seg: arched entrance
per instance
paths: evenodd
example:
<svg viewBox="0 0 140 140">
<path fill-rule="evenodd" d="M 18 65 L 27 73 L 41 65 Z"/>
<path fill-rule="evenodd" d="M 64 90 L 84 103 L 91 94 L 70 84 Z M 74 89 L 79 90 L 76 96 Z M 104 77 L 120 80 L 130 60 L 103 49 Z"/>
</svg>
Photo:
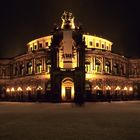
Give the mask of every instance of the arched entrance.
<svg viewBox="0 0 140 140">
<path fill-rule="evenodd" d="M 65 78 L 62 80 L 61 89 L 61 97 L 63 101 L 70 101 L 74 100 L 74 83 L 72 79 L 68 77 L 69 78 Z"/>
</svg>

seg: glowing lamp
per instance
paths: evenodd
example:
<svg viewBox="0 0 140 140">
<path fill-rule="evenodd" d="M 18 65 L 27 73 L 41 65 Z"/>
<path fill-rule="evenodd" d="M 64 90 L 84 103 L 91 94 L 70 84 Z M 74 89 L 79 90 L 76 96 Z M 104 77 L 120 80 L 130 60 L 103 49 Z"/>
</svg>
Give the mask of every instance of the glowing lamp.
<svg viewBox="0 0 140 140">
<path fill-rule="evenodd" d="M 12 86 L 11 91 L 12 92 L 16 91 L 15 90 Z"/>
<path fill-rule="evenodd" d="M 106 90 L 111 90 L 111 88 L 112 87 L 108 86 L 107 85 Z"/>
<path fill-rule="evenodd" d="M 100 90 L 99 86 L 95 86 L 94 89 L 96 90 Z"/>
<path fill-rule="evenodd" d="M 120 90 L 121 89 L 118 85 L 115 90 Z"/>
<path fill-rule="evenodd" d="M 37 90 L 42 90 L 44 89 L 40 86 L 38 86 Z"/>
<path fill-rule="evenodd" d="M 126 87 L 124 87 L 125 92 L 127 90 L 129 89 Z"/>
<path fill-rule="evenodd" d="M 23 88 L 19 87 L 18 86 L 17 91 L 22 91 L 22 89 Z"/>
<path fill-rule="evenodd" d="M 129 91 L 133 91 L 133 88 L 131 87 L 129 87 Z"/>
<path fill-rule="evenodd" d="M 28 86 L 26 89 L 27 91 L 31 91 L 32 90 L 31 87 Z"/>
<path fill-rule="evenodd" d="M 10 92 L 10 89 L 8 88 L 7 87 L 6 92 Z"/>
</svg>

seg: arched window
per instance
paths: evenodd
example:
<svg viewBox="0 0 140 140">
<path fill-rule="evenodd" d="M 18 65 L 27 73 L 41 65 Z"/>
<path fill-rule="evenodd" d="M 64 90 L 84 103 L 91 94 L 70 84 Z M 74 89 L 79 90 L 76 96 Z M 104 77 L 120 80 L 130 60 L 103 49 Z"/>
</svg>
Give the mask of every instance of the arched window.
<svg viewBox="0 0 140 140">
<path fill-rule="evenodd" d="M 22 64 L 21 63 L 20 68 L 19 74 L 23 76 L 24 74 L 24 64 Z"/>
<path fill-rule="evenodd" d="M 101 63 L 99 59 L 97 58 L 96 57 L 95 66 L 95 71 L 97 72 L 101 72 Z"/>
<path fill-rule="evenodd" d="M 105 71 L 106 73 L 110 73 L 111 71 L 111 65 L 109 61 L 106 61 L 105 64 Z"/>
<path fill-rule="evenodd" d="M 49 60 L 47 60 L 46 65 L 46 72 L 49 73 L 50 73 L 51 69 L 51 61 Z"/>
<path fill-rule="evenodd" d="M 118 75 L 119 73 L 119 65 L 116 63 L 114 63 L 113 66 L 113 73 L 114 75 Z"/>
<path fill-rule="evenodd" d="M 138 66 L 134 65 L 133 69 L 134 73 L 133 71 L 134 75 L 137 75 L 137 67 Z"/>
<path fill-rule="evenodd" d="M 124 73 L 124 67 L 121 63 L 120 68 L 120 74 L 123 75 Z"/>
<path fill-rule="evenodd" d="M 90 62 L 91 58 L 90 57 L 86 57 L 85 62 L 85 72 L 87 72 L 87 73 L 91 71 L 91 60 Z"/>
<path fill-rule="evenodd" d="M 6 76 L 6 69 L 4 68 L 2 68 L 2 76 Z"/>
<path fill-rule="evenodd" d="M 32 66 L 32 62 L 28 62 L 27 65 L 27 74 L 32 74 L 32 70 L 33 70 Z"/>
<path fill-rule="evenodd" d="M 90 72 L 91 68 L 90 70 L 90 63 L 91 62 L 87 61 L 85 63 L 85 72 L 88 72 L 86 73 Z"/>
<path fill-rule="evenodd" d="M 14 75 L 17 76 L 18 74 L 18 69 L 16 65 L 14 68 Z"/>
<path fill-rule="evenodd" d="M 42 64 L 40 60 L 36 60 L 36 71 L 37 73 L 41 73 L 42 71 Z"/>
</svg>

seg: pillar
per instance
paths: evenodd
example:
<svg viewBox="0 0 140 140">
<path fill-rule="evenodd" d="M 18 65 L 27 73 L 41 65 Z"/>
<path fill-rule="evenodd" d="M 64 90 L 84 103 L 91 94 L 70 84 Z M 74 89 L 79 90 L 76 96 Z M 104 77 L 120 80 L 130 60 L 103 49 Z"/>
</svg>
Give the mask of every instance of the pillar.
<svg viewBox="0 0 140 140">
<path fill-rule="evenodd" d="M 32 73 L 35 73 L 36 71 L 35 59 L 33 57 L 32 62 Z"/>
<path fill-rule="evenodd" d="M 93 64 L 94 70 L 95 72 L 95 66 L 96 60 L 94 59 L 96 59 L 94 55 L 93 60 Z"/>
<path fill-rule="evenodd" d="M 111 64 L 110 65 L 111 69 L 111 73 L 112 73 L 113 67 L 113 60 L 111 58 Z"/>
</svg>

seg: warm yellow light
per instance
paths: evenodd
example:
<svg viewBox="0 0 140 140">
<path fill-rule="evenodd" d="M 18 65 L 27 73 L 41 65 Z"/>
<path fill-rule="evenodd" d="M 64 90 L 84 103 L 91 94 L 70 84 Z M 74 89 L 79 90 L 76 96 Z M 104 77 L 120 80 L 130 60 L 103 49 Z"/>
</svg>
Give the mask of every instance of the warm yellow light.
<svg viewBox="0 0 140 140">
<path fill-rule="evenodd" d="M 95 90 L 100 90 L 99 86 L 95 86 L 94 89 Z"/>
<path fill-rule="evenodd" d="M 108 86 L 107 85 L 106 90 L 111 90 L 111 88 L 112 87 Z"/>
<path fill-rule="evenodd" d="M 133 91 L 133 87 L 129 87 L 129 91 Z"/>
<path fill-rule="evenodd" d="M 35 43 L 36 45 L 38 50 L 38 46 L 37 46 L 38 42 L 48 42 L 48 43 L 47 47 L 46 45 L 42 43 L 44 45 L 41 47 L 45 48 L 50 46 L 51 44 L 52 38 L 52 34 L 51 36 L 47 36 L 36 39 L 32 41 L 27 44 L 28 48 L 28 51 L 34 50 L 34 48 L 33 47 Z M 32 49 L 31 50 L 31 48 L 32 48 Z"/>
<path fill-rule="evenodd" d="M 124 90 L 128 90 L 128 89 L 125 85 Z"/>
<path fill-rule="evenodd" d="M 65 88 L 66 86 L 62 85 L 62 93 L 61 94 L 62 100 L 66 100 L 66 93 Z M 73 101 L 74 97 L 74 85 L 70 86 L 71 88 L 71 98 Z M 69 86 L 67 86 L 67 87 L 68 87 Z"/>
<path fill-rule="evenodd" d="M 47 79 L 50 79 L 50 74 L 49 73 L 45 73 L 44 77 Z"/>
<path fill-rule="evenodd" d="M 63 68 L 63 61 L 59 61 L 59 67 L 62 68 Z"/>
<path fill-rule="evenodd" d="M 22 89 L 23 88 L 19 87 L 18 86 L 17 91 L 22 91 Z"/>
<path fill-rule="evenodd" d="M 90 73 L 86 73 L 86 80 L 92 79 L 96 77 L 96 74 L 95 73 L 91 74 Z"/>
<path fill-rule="evenodd" d="M 108 40 L 100 37 L 89 35 L 84 34 L 83 37 L 85 39 L 85 43 L 87 46 L 87 48 L 96 48 L 103 50 L 107 50 L 111 51 L 111 48 L 112 42 L 111 42 Z M 102 49 L 102 44 L 107 44 L 105 45 L 104 46 Z M 99 45 L 97 48 L 96 44 L 97 42 Z M 90 45 L 90 42 L 92 42 L 92 45 Z"/>
<path fill-rule="evenodd" d="M 40 86 L 38 86 L 37 90 L 42 90 L 44 89 Z"/>
<path fill-rule="evenodd" d="M 62 89 L 61 94 L 62 100 L 65 100 L 65 88 L 62 84 L 62 88 L 61 91 Z"/>
<path fill-rule="evenodd" d="M 11 91 L 12 92 L 16 91 L 15 90 L 12 86 Z"/>
<path fill-rule="evenodd" d="M 31 91 L 32 90 L 31 87 L 28 86 L 26 89 L 27 91 Z"/>
<path fill-rule="evenodd" d="M 64 12 L 61 18 L 62 20 L 61 30 L 62 29 L 64 29 L 65 25 L 69 24 L 71 28 L 71 29 L 75 29 L 74 18 L 72 15 L 72 13 L 64 11 Z M 70 23 L 67 22 L 68 20 L 69 22 Z"/>
<path fill-rule="evenodd" d="M 118 85 L 115 90 L 120 90 L 121 89 Z"/>
<path fill-rule="evenodd" d="M 74 91 L 74 85 L 73 83 L 72 89 L 71 98 L 74 99 L 74 94 L 75 96 Z"/>
<path fill-rule="evenodd" d="M 8 88 L 7 87 L 6 92 L 10 92 L 10 89 Z"/>
<path fill-rule="evenodd" d="M 64 100 L 68 99 L 66 97 L 66 89 L 67 87 L 71 88 L 71 100 L 73 100 L 75 95 L 74 90 L 74 84 L 71 79 L 67 78 L 69 79 L 67 80 L 64 79 L 62 82 L 61 92 L 61 96 L 62 100 L 66 101 Z M 64 82 L 63 83 L 63 81 L 64 81 Z"/>
</svg>

